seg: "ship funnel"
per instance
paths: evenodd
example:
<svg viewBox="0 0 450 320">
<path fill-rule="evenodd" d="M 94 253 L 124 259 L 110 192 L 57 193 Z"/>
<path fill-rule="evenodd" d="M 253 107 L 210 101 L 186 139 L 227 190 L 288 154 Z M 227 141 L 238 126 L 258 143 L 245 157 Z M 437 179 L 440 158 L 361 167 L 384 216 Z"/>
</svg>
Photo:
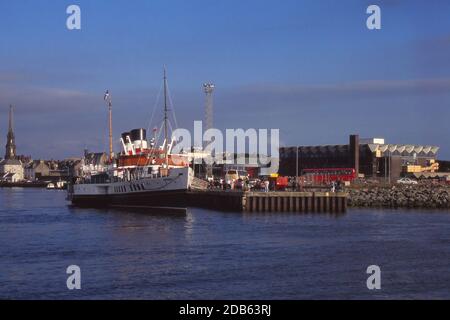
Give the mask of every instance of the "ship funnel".
<svg viewBox="0 0 450 320">
<path fill-rule="evenodd" d="M 146 130 L 141 128 L 139 129 L 135 129 L 131 131 L 131 137 L 130 137 L 132 142 L 137 141 L 141 141 L 146 140 Z"/>
<path fill-rule="evenodd" d="M 146 138 L 146 130 L 141 128 L 139 129 L 135 129 L 130 132 L 130 135 L 131 141 L 135 148 L 137 153 L 143 152 L 143 150 L 148 148 L 148 144 Z"/>
<path fill-rule="evenodd" d="M 122 139 L 126 144 L 127 140 L 127 136 L 130 136 L 130 133 L 129 132 L 125 132 L 121 134 Z"/>
</svg>

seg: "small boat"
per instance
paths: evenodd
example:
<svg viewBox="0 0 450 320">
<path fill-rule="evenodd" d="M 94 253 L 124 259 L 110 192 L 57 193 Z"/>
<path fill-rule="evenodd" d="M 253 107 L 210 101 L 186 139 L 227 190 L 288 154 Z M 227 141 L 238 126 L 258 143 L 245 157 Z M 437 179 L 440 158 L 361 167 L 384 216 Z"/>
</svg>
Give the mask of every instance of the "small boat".
<svg viewBox="0 0 450 320">
<path fill-rule="evenodd" d="M 48 191 L 49 190 L 54 190 L 55 189 L 55 185 L 52 183 L 48 183 L 46 187 Z"/>
<path fill-rule="evenodd" d="M 60 181 L 56 182 L 56 188 L 60 190 L 64 190 L 67 189 L 67 182 L 63 181 Z"/>
</svg>

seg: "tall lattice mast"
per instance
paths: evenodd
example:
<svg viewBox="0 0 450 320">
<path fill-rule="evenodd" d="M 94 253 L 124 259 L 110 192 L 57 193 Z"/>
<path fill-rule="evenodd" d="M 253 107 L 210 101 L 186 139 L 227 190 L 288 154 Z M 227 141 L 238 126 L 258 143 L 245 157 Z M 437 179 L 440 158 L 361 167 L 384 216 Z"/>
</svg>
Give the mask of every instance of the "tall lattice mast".
<svg viewBox="0 0 450 320">
<path fill-rule="evenodd" d="M 110 161 L 112 161 L 114 156 L 113 149 L 113 137 L 112 118 L 112 99 L 109 91 L 108 89 L 105 93 L 104 98 L 105 102 L 107 103 L 109 115 L 109 157 Z"/>
<path fill-rule="evenodd" d="M 202 86 L 204 87 L 204 91 L 206 95 L 205 112 L 205 130 L 212 129 L 214 124 L 213 121 L 214 121 L 213 114 L 213 92 L 215 88 L 215 85 L 211 83 L 206 83 Z"/>
<path fill-rule="evenodd" d="M 206 83 L 202 86 L 204 87 L 204 91 L 206 95 L 205 108 L 205 131 L 209 129 L 212 129 L 214 125 L 213 108 L 213 94 L 215 87 L 215 85 L 211 83 Z M 208 164 L 206 169 L 206 173 L 207 177 L 212 177 L 213 175 L 213 171 L 212 164 Z"/>
</svg>

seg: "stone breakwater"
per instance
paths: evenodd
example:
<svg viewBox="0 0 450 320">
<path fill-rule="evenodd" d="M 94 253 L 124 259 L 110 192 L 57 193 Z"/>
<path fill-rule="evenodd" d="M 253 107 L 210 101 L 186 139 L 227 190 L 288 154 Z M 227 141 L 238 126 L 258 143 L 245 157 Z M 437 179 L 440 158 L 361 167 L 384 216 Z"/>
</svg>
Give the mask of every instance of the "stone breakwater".
<svg viewBox="0 0 450 320">
<path fill-rule="evenodd" d="M 348 189 L 349 196 L 348 201 L 348 206 L 353 207 L 408 208 L 429 208 L 450 209 L 450 188 L 443 186 L 419 185 L 405 186 L 398 185 L 390 187 L 377 187 Z"/>
</svg>

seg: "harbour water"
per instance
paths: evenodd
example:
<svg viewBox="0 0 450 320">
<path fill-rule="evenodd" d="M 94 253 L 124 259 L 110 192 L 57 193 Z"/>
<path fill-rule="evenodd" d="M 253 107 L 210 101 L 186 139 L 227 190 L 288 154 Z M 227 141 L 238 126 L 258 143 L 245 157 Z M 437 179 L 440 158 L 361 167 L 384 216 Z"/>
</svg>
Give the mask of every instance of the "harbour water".
<svg viewBox="0 0 450 320">
<path fill-rule="evenodd" d="M 80 209 L 69 207 L 65 199 L 65 192 L 36 189 L 0 189 L 0 299 L 395 299 L 450 299 L 450 212 L 426 210 L 367 210 L 351 209 L 345 214 L 227 213 L 191 208 L 185 214 L 174 214 L 111 210 Z M 372 264 L 381 267 L 381 290 L 369 291 L 366 285 L 366 268 Z M 81 290 L 68 291 L 66 268 L 70 265 L 78 265 L 81 269 Z"/>
</svg>

